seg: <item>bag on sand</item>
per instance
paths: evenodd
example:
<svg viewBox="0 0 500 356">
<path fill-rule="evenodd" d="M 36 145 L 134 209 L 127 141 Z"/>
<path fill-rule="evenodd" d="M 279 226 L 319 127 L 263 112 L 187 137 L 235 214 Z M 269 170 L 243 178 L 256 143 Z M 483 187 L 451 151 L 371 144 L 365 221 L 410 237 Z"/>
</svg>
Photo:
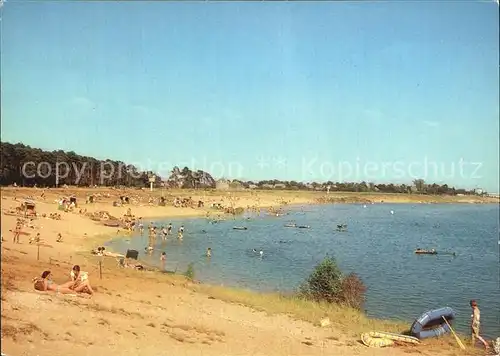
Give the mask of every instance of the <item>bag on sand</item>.
<svg viewBox="0 0 500 356">
<path fill-rule="evenodd" d="M 43 279 L 37 278 L 34 281 L 34 289 L 40 291 L 44 291 L 45 289 L 45 285 Z"/>
</svg>

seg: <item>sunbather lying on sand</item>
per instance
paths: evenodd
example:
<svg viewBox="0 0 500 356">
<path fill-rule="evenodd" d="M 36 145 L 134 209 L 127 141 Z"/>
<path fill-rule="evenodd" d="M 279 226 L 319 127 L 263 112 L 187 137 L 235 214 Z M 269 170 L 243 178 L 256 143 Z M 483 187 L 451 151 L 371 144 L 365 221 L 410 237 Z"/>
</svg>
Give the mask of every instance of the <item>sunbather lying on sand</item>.
<svg viewBox="0 0 500 356">
<path fill-rule="evenodd" d="M 39 291 L 55 291 L 56 293 L 69 294 L 73 294 L 76 292 L 70 288 L 70 286 L 75 285 L 73 281 L 68 282 L 64 284 L 60 285 L 55 284 L 52 280 L 52 276 L 51 271 L 44 271 L 41 276 L 42 277 L 37 277 L 33 279 L 34 284 L 34 288 Z"/>
<path fill-rule="evenodd" d="M 99 256 L 105 256 L 110 257 L 119 258 L 126 257 L 123 255 L 118 253 L 108 252 L 110 251 L 105 251 L 105 247 L 98 247 L 98 248 L 91 251 L 92 254 Z"/>
<path fill-rule="evenodd" d="M 75 265 L 72 269 L 70 275 L 73 282 L 73 286 L 71 288 L 73 291 L 81 293 L 79 292 L 87 293 L 91 295 L 95 294 L 89 282 L 88 276 L 87 272 L 80 271 L 80 267 L 79 265 Z"/>
<path fill-rule="evenodd" d="M 144 266 L 139 263 L 130 263 L 126 261 L 125 262 L 125 258 L 120 258 L 119 263 L 120 267 L 127 268 L 133 268 L 137 270 L 144 270 Z"/>
</svg>

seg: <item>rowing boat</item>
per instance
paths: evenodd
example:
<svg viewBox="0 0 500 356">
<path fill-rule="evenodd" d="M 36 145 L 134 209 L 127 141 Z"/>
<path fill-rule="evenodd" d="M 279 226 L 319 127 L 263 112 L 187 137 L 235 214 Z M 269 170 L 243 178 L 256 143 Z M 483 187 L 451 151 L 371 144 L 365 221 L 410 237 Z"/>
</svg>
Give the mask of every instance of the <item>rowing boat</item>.
<svg viewBox="0 0 500 356">
<path fill-rule="evenodd" d="M 418 338 L 406 335 L 384 332 L 369 332 L 361 335 L 361 339 L 364 344 L 369 347 L 375 347 L 377 348 L 391 346 L 396 342 L 403 343 L 419 344 L 420 342 Z"/>
<path fill-rule="evenodd" d="M 419 249 L 415 250 L 415 254 L 419 254 L 436 255 L 437 253 L 437 251 L 433 250 L 417 250 Z"/>
</svg>

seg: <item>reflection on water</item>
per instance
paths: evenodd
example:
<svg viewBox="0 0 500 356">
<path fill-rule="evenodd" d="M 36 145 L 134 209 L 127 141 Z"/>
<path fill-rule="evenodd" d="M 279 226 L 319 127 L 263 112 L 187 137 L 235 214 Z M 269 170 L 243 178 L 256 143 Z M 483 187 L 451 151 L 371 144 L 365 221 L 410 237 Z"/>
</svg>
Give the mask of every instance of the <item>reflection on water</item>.
<svg viewBox="0 0 500 356">
<path fill-rule="evenodd" d="M 190 262 L 194 262 L 196 278 L 204 282 L 242 287 L 262 291 L 293 291 L 326 254 L 334 256 L 345 273 L 353 271 L 359 274 L 368 287 L 366 309 L 369 316 L 401 319 L 411 321 L 427 310 L 448 305 L 458 312 L 457 329 L 466 333 L 470 314 L 468 299 L 477 299 L 482 312 L 482 325 L 485 335 L 491 337 L 500 335 L 500 303 L 498 233 L 498 205 L 404 205 L 400 204 L 346 205 L 311 206 L 306 213 L 292 207 L 287 215 L 279 217 L 263 216 L 246 220 L 242 218 L 211 224 L 205 219 L 193 219 L 156 221 L 157 225 L 173 223 L 174 229 L 182 223 L 187 228 L 182 242 L 172 235 L 165 242 L 158 237 L 154 253 L 150 256 L 143 253 L 148 236 L 133 235 L 129 242 L 118 238 L 107 244 L 120 253 L 132 248 L 139 250 L 143 259 L 159 266 L 161 251 L 167 252 L 167 269 L 184 272 Z M 456 257 L 449 255 L 429 255 L 417 256 L 413 252 L 417 247 L 457 253 Z M 292 221 L 299 225 L 311 225 L 310 229 L 283 227 Z M 337 224 L 347 224 L 347 231 L 337 231 Z M 249 230 L 234 230 L 233 226 L 247 226 Z M 206 249 L 212 248 L 212 258 L 206 258 Z"/>
</svg>

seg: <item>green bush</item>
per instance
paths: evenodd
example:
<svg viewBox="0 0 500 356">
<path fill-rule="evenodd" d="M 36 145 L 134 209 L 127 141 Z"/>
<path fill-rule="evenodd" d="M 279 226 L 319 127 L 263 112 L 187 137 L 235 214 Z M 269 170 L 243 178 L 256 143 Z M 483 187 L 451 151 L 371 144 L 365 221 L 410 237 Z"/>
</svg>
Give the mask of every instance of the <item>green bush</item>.
<svg viewBox="0 0 500 356">
<path fill-rule="evenodd" d="M 185 273 L 184 274 L 185 277 L 190 280 L 194 280 L 195 274 L 194 268 L 194 264 L 192 263 L 190 263 L 187 267 L 187 269 Z"/>
<path fill-rule="evenodd" d="M 323 302 L 341 304 L 357 309 L 361 309 L 364 302 L 364 296 L 366 288 L 361 280 L 356 274 L 352 273 L 344 277 L 337 264 L 334 258 L 326 257 L 321 263 L 316 266 L 314 270 L 304 283 L 299 287 L 299 295 L 304 298 L 318 302 Z"/>
<path fill-rule="evenodd" d="M 342 277 L 341 288 L 340 302 L 345 305 L 358 310 L 362 309 L 365 299 L 365 293 L 367 289 L 366 287 L 360 278 L 356 273 L 351 273 L 343 278 Z"/>
</svg>

